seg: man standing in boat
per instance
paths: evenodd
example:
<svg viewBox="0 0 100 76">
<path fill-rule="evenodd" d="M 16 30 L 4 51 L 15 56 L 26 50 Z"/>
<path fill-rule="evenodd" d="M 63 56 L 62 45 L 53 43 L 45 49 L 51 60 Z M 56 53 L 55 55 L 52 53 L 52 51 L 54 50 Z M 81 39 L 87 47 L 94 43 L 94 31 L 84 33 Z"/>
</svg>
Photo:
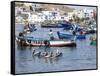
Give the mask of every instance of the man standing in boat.
<svg viewBox="0 0 100 76">
<path fill-rule="evenodd" d="M 74 31 L 76 30 L 72 31 L 72 35 L 73 35 L 72 41 L 75 41 L 76 39 L 76 31 Z"/>
<path fill-rule="evenodd" d="M 50 39 L 50 40 L 54 40 L 54 38 L 52 30 L 50 29 L 49 35 Z"/>
</svg>

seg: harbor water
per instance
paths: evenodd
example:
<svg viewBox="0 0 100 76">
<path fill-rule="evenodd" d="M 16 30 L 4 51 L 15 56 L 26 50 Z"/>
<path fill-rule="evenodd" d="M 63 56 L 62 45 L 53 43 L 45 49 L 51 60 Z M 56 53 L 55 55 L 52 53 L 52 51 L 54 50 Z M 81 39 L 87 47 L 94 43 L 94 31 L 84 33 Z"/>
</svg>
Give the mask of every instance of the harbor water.
<svg viewBox="0 0 100 76">
<path fill-rule="evenodd" d="M 18 47 L 16 43 L 14 44 L 16 45 L 15 50 L 15 70 L 16 74 L 24 73 L 28 73 L 43 72 L 60 71 L 78 70 L 87 69 L 96 69 L 96 46 L 90 45 L 90 39 L 89 39 L 91 35 L 86 35 L 86 40 L 76 40 L 77 46 L 75 47 L 47 47 L 49 48 L 41 47 Z M 41 51 L 41 52 L 45 50 L 46 48 L 46 51 L 51 52 L 51 51 L 55 53 L 56 53 L 57 49 L 64 54 L 63 55 L 62 57 L 54 58 L 33 57 L 32 54 L 32 50 L 35 49 L 37 51 Z M 38 25 L 36 26 L 37 30 L 27 35 L 30 36 L 38 38 L 49 38 L 49 35 L 48 35 L 50 28 L 42 28 Z M 15 27 L 15 35 L 18 36 L 19 32 L 23 31 L 24 27 L 23 24 L 16 24 Z M 53 32 L 54 37 L 57 38 L 58 38 L 57 33 L 57 31 L 65 31 L 61 28 L 51 28 Z"/>
</svg>

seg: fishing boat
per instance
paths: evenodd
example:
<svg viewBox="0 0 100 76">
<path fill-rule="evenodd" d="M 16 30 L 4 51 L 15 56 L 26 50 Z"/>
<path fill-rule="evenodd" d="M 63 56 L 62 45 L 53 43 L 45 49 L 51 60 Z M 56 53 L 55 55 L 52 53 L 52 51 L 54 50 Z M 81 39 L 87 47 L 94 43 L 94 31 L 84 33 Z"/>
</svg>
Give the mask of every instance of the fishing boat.
<svg viewBox="0 0 100 76">
<path fill-rule="evenodd" d="M 68 23 L 61 23 L 61 24 L 64 29 L 65 30 L 69 30 L 73 29 L 73 25 L 72 24 L 67 22 Z"/>
<path fill-rule="evenodd" d="M 77 35 L 67 34 L 59 32 L 57 32 L 59 38 L 62 39 L 72 39 L 70 40 L 77 39 L 86 39 L 86 35 Z"/>
<path fill-rule="evenodd" d="M 77 28 L 76 31 L 80 31 L 80 28 L 78 28 L 79 25 L 77 24 L 75 24 L 65 20 L 63 20 L 60 24 L 63 26 L 64 30 L 75 30 L 76 26 Z"/>
<path fill-rule="evenodd" d="M 39 38 L 27 37 L 17 37 L 16 40 L 17 38 L 17 43 L 22 45 L 23 46 L 39 47 L 44 46 L 51 47 L 72 47 L 76 46 L 76 45 L 75 41 L 67 40 L 51 40 Z"/>
<path fill-rule="evenodd" d="M 51 24 L 47 25 L 41 25 L 42 28 L 62 28 L 64 27 L 60 24 Z"/>
</svg>

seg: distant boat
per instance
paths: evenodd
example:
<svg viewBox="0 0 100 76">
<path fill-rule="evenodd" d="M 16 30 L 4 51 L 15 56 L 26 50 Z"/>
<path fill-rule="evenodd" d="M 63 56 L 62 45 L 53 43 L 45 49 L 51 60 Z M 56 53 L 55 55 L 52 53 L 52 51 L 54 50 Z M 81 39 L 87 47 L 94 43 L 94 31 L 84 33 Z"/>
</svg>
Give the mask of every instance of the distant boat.
<svg viewBox="0 0 100 76">
<path fill-rule="evenodd" d="M 96 45 L 97 43 L 96 36 L 92 36 L 91 38 L 90 36 L 91 43 L 90 41 L 90 45 Z"/>
<path fill-rule="evenodd" d="M 75 35 L 75 36 L 71 34 L 68 34 L 57 32 L 59 38 L 62 39 L 73 39 L 71 40 L 75 39 L 76 36 L 76 39 L 86 39 L 86 35 Z"/>
<path fill-rule="evenodd" d="M 73 29 L 73 25 L 71 23 L 67 22 L 65 22 L 61 23 L 61 24 L 65 31 L 66 30 L 72 30 Z"/>
<path fill-rule="evenodd" d="M 96 45 L 96 43 L 97 45 L 96 40 L 92 40 L 90 43 L 90 45 Z"/>
<path fill-rule="evenodd" d="M 35 24 L 30 24 L 29 28 L 31 32 L 36 31 L 37 30 L 35 26 Z"/>
<path fill-rule="evenodd" d="M 75 41 L 67 40 L 49 40 L 40 38 L 36 38 L 28 37 L 30 38 L 26 37 L 17 37 L 17 43 L 22 45 L 25 46 L 38 47 L 44 46 L 53 47 L 72 47 L 76 46 L 76 42 Z"/>
<path fill-rule="evenodd" d="M 30 24 L 24 27 L 24 33 L 29 33 L 33 32 L 37 30 L 35 26 L 35 24 Z"/>
<path fill-rule="evenodd" d="M 60 24 L 51 24 L 47 25 L 41 25 L 42 28 L 62 28 L 64 27 Z"/>
<path fill-rule="evenodd" d="M 85 34 L 93 34 L 97 32 L 96 30 L 92 29 L 85 31 Z"/>
<path fill-rule="evenodd" d="M 47 24 L 45 23 L 41 25 L 41 27 L 48 28 L 64 28 L 64 30 L 69 30 L 73 29 L 73 25 L 69 22 L 66 21 L 62 21 L 58 23 L 51 23 Z"/>
<path fill-rule="evenodd" d="M 97 29 L 96 25 L 92 25 L 91 27 L 87 27 L 85 30 L 86 34 L 93 34 L 97 32 Z"/>
</svg>

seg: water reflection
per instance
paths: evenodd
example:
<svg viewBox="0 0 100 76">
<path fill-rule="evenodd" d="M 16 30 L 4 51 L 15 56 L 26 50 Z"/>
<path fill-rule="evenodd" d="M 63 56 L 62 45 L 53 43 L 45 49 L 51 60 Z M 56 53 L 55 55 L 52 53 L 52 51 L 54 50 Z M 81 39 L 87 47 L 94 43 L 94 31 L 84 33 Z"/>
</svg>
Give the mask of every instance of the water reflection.
<svg viewBox="0 0 100 76">
<path fill-rule="evenodd" d="M 49 55 L 52 50 L 53 54 L 56 54 L 57 51 L 56 51 L 59 48 L 41 47 L 41 48 L 39 48 L 37 47 L 37 48 L 32 48 L 32 47 L 20 47 L 20 46 L 17 46 L 17 48 L 19 52 L 17 52 L 17 59 L 19 59 L 20 61 L 24 61 L 25 62 L 25 61 L 29 61 L 29 56 L 31 58 L 32 57 L 32 60 L 33 62 L 37 62 L 37 59 L 40 61 L 41 61 L 41 60 L 44 61 L 45 63 L 51 63 L 51 64 L 57 63 L 63 56 L 60 56 L 60 57 L 52 57 L 52 58 L 48 57 L 47 59 L 46 57 L 41 57 L 41 56 L 34 56 L 32 54 L 33 49 L 35 49 L 36 50 L 36 52 L 40 52 L 43 53 L 43 52 L 48 52 Z M 75 48 L 71 48 L 70 50 L 75 49 Z M 59 49 L 60 50 L 60 49 Z M 59 51 L 60 52 L 60 51 Z M 29 55 L 28 55 L 29 54 Z"/>
<path fill-rule="evenodd" d="M 77 43 L 77 47 L 21 47 L 16 45 L 16 48 L 15 48 L 16 50 L 15 50 L 15 56 L 16 56 L 15 62 L 16 61 L 16 73 L 33 73 L 33 72 L 48 72 L 48 71 L 76 70 L 76 69 L 80 69 L 81 68 L 81 69 L 93 69 L 96 68 L 96 47 L 95 46 L 91 46 L 89 44 L 90 43 L 89 37 L 92 35 L 89 36 L 88 34 L 87 39 L 82 41 L 77 40 L 76 42 Z M 63 53 L 63 56 L 60 56 L 60 57 L 55 57 L 55 58 L 46 58 L 46 57 L 33 56 L 32 54 L 34 48 L 36 50 L 36 52 L 42 52 L 43 53 L 43 52 L 48 52 L 49 54 L 50 52 L 56 53 L 57 52 L 57 49 L 59 50 L 59 52 L 62 52 Z M 36 35 L 37 37 L 43 37 L 44 36 L 44 37 L 47 37 L 47 33 L 49 30 L 48 28 L 46 32 L 42 32 L 47 29 L 42 29 L 40 28 L 37 30 L 36 32 L 34 32 L 31 34 L 32 36 Z M 56 37 L 58 36 L 56 35 L 56 31 L 61 30 L 61 29 L 52 29 Z M 18 26 L 16 27 L 16 31 L 21 31 L 23 28 L 21 29 L 21 27 Z M 40 33 L 38 32 L 39 29 Z M 45 34 L 42 36 L 43 33 Z M 37 35 L 39 33 L 39 35 Z M 20 28 L 18 29 L 18 28 Z M 16 34 L 17 35 L 17 33 Z"/>
</svg>

